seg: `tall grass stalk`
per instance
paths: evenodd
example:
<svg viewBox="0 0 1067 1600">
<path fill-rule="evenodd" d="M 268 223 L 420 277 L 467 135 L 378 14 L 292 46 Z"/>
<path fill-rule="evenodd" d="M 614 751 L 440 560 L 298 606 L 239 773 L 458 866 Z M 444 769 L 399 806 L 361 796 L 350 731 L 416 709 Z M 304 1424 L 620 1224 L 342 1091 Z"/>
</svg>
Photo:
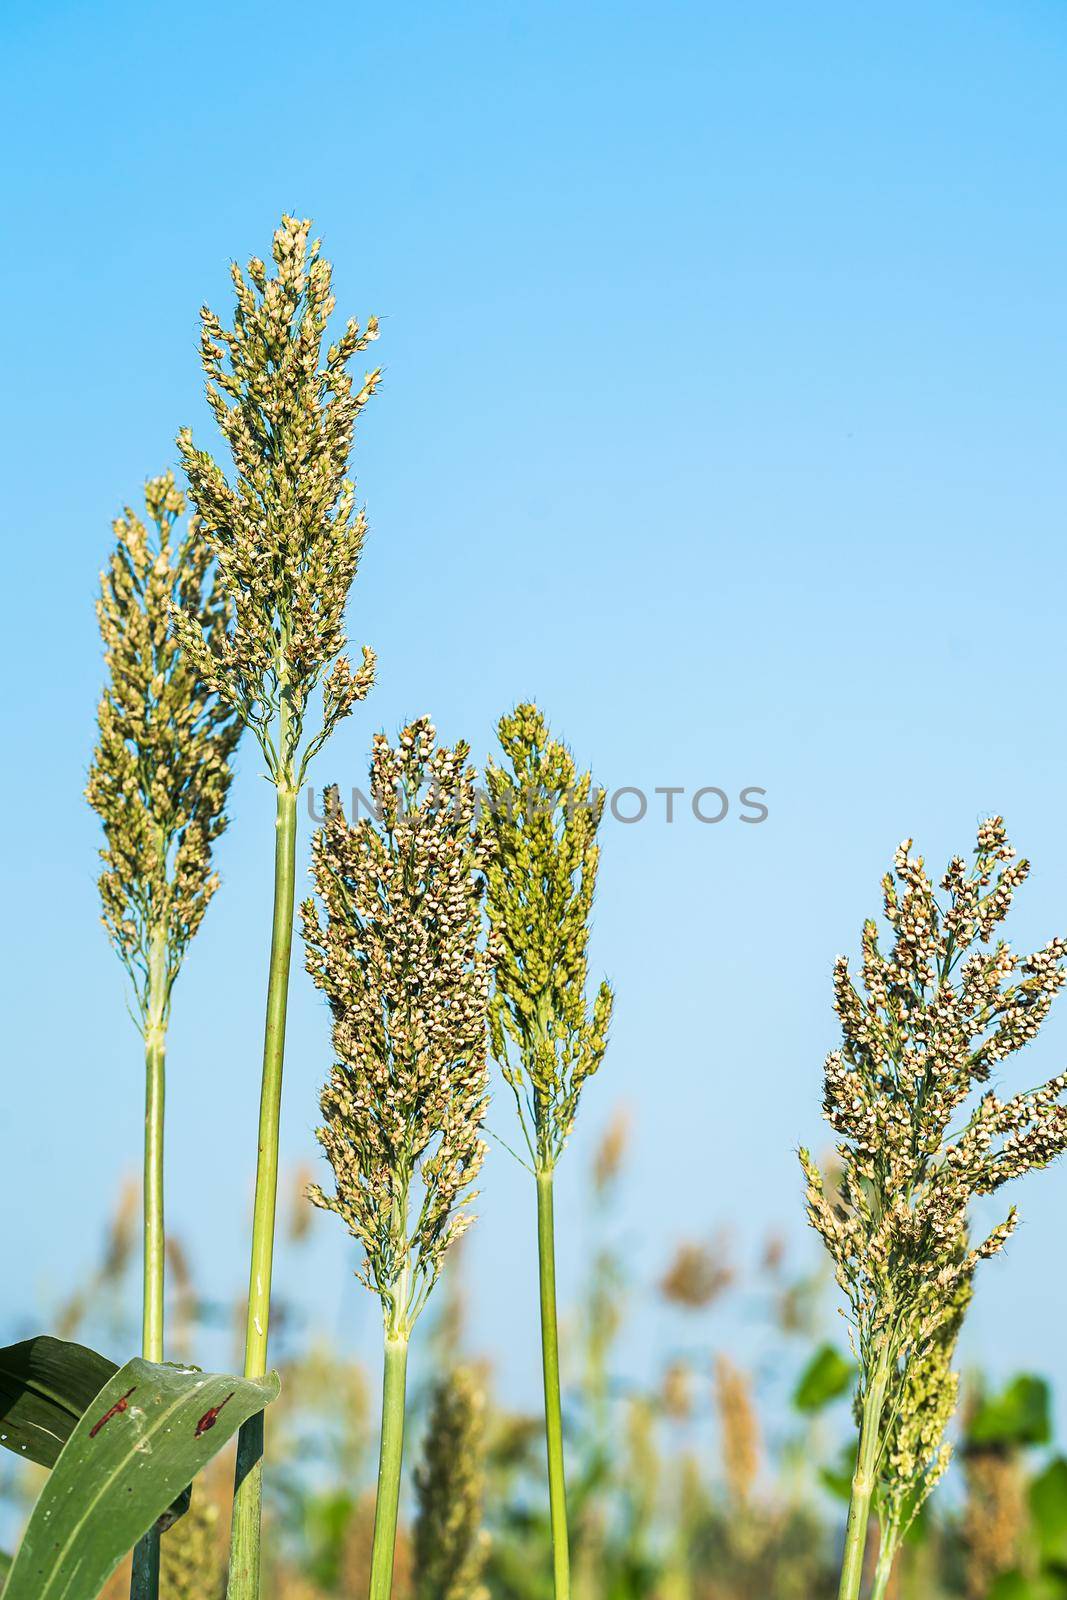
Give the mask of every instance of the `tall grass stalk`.
<svg viewBox="0 0 1067 1600">
<path fill-rule="evenodd" d="M 272 243 L 272 272 L 259 257 L 231 270 L 236 300 L 232 330 L 204 308 L 201 347 L 209 404 L 234 461 L 235 481 L 183 431 L 178 440 L 194 501 L 232 610 L 224 636 L 207 637 L 194 617 L 176 608 L 174 628 L 207 683 L 255 734 L 276 792 L 273 911 L 259 1113 L 256 1178 L 244 1363 L 247 1377 L 266 1372 L 278 1172 L 278 1143 L 295 891 L 296 805 L 310 760 L 373 684 L 374 655 L 364 646 L 362 665 L 354 672 L 345 653 L 344 613 L 365 537 L 365 520 L 346 475 L 357 417 L 380 380 L 376 369 L 354 390 L 347 364 L 378 335 L 373 317 L 363 330 L 352 320 L 324 352 L 323 343 L 334 304 L 329 263 L 322 258 L 307 221 L 284 216 Z M 245 1425 L 239 1435 L 228 1589 L 229 1600 L 253 1600 L 260 1593 L 263 1414 Z M 314 698 L 321 688 L 323 710 L 317 732 L 307 728 Z"/>
<path fill-rule="evenodd" d="M 562 1416 L 555 1267 L 553 1169 L 536 1171 L 539 1293 L 546 1442 L 553 1563 L 553 1583 L 555 1596 L 568 1596 L 570 1591 L 570 1563 Z"/>
<path fill-rule="evenodd" d="M 143 1038 L 145 1066 L 142 1353 L 149 1361 L 163 1361 L 165 1268 L 164 1185 L 165 1057 L 171 990 L 187 947 L 219 882 L 211 869 L 211 846 L 226 825 L 224 810 L 230 781 L 229 760 L 240 732 L 240 721 L 197 678 L 194 665 L 169 632 L 170 608 L 179 603 L 195 616 L 203 637 L 217 639 L 225 625 L 226 603 L 217 585 L 206 590 L 210 554 L 193 519 L 182 537 L 175 530 L 186 504 L 170 473 L 145 484 L 147 523 L 128 509 L 115 523 L 116 547 L 101 583 L 98 615 L 109 677 L 98 711 L 99 736 L 85 794 L 105 827 L 100 886 L 104 922 L 133 984 L 133 1011 Z M 136 1546 L 131 1593 L 135 1600 L 154 1600 L 159 1588 L 160 1536 L 155 1528 Z"/>
<path fill-rule="evenodd" d="M 166 940 L 161 928 L 153 935 L 149 964 L 148 1007 L 144 1037 L 146 1078 L 143 1180 L 143 1272 L 142 1355 L 148 1360 L 161 1363 L 164 1358 L 164 1301 L 166 1246 L 164 1218 L 164 1144 L 166 1020 Z M 154 1526 L 138 1543 L 134 1551 L 131 1578 L 131 1600 L 154 1600 L 159 1593 L 161 1544 L 159 1529 Z"/>
<path fill-rule="evenodd" d="M 856 1461 L 851 1486 L 839 1591 L 840 1600 L 855 1600 L 860 1591 L 873 1498 L 876 1490 L 881 1426 L 889 1377 L 887 1364 L 883 1362 L 866 1388 L 860 1420 Z"/>
<path fill-rule="evenodd" d="M 896 1552 L 896 1548 L 884 1541 L 880 1547 L 871 1586 L 871 1600 L 885 1600 L 893 1574 Z"/>
<path fill-rule="evenodd" d="M 164 1349 L 164 1286 L 166 1251 L 164 1216 L 164 1158 L 166 1015 L 166 935 L 161 927 L 153 934 L 149 964 L 148 1005 L 144 1038 L 146 1075 L 143 1180 L 143 1283 L 142 1354 L 149 1361 L 162 1362 Z"/>
<path fill-rule="evenodd" d="M 447 1251 L 471 1223 L 472 1186 L 485 1157 L 481 1129 L 488 1099 L 486 1023 L 493 953 L 479 945 L 485 845 L 475 823 L 474 770 L 467 765 L 468 746 L 434 748 L 435 729 L 424 717 L 402 731 L 395 750 L 381 734 L 375 738 L 370 788 L 378 819 L 346 823 L 336 789 L 328 793 L 328 816 L 313 845 L 313 875 L 322 909 L 311 899 L 302 907 L 308 970 L 331 1004 L 335 1066 L 320 1098 L 324 1124 L 317 1134 L 334 1172 L 335 1192 L 308 1191 L 314 1202 L 339 1214 L 365 1253 L 357 1276 L 381 1300 L 384 1330 L 383 1405 L 370 1586 L 371 1600 L 387 1600 L 391 1592 L 403 1449 L 407 1352 L 413 1327 L 437 1280 Z"/>
<path fill-rule="evenodd" d="M 974 1094 L 1007 1059 L 1035 1038 L 1066 976 L 1067 942 L 1057 937 L 1030 957 L 1018 958 L 996 934 L 1030 868 L 1010 847 L 1000 817 L 981 824 L 972 865 L 956 856 L 940 881 L 940 896 L 906 840 L 883 882 L 885 916 L 894 942 L 883 954 L 876 922 L 865 923 L 862 941 L 862 994 L 855 988 L 845 957 L 834 965 L 835 1008 L 841 1020 L 844 1044 L 825 1061 L 824 1111 L 838 1138 L 839 1178 L 832 1192 L 807 1151 L 800 1151 L 807 1182 L 808 1216 L 830 1250 L 839 1284 L 847 1296 L 859 1366 L 859 1435 L 839 1589 L 840 1600 L 858 1600 L 872 1507 L 880 1520 L 879 1582 L 886 1586 L 900 1543 L 949 1462 L 945 1431 L 956 1407 L 959 1382 L 951 1363 L 978 1262 L 1000 1251 L 1016 1225 L 1015 1209 L 976 1247 L 967 1237 L 971 1201 L 1058 1157 L 1067 1147 L 1067 1072 L 1003 1100 L 992 1090 Z"/>
<path fill-rule="evenodd" d="M 582 1086 L 601 1064 L 612 1010 L 612 991 L 603 982 L 590 1008 L 586 997 L 589 924 L 598 866 L 596 835 L 603 809 L 603 792 L 594 791 L 589 772 L 579 774 L 569 750 L 550 736 L 542 714 L 528 702 L 500 720 L 499 737 L 510 769 L 490 763 L 487 773 L 490 800 L 488 824 L 492 841 L 487 905 L 491 930 L 499 950 L 496 988 L 490 1016 L 493 1053 L 513 1093 L 536 1187 L 538 1258 L 547 1461 L 555 1600 L 569 1600 L 570 1566 L 555 1279 L 554 1170 L 573 1127 Z"/>
</svg>

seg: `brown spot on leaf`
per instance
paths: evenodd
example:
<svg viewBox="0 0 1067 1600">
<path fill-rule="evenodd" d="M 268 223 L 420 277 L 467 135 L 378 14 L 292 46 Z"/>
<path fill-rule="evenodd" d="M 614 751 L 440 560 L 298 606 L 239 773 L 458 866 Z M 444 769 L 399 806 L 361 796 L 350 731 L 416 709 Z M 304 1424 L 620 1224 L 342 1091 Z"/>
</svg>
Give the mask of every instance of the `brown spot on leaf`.
<svg viewBox="0 0 1067 1600">
<path fill-rule="evenodd" d="M 233 1398 L 234 1392 L 230 1392 L 220 1404 L 209 1409 L 199 1420 L 196 1426 L 194 1437 L 198 1439 L 215 1426 L 219 1415 L 224 1406 Z"/>
<path fill-rule="evenodd" d="M 127 1410 L 129 1398 L 135 1391 L 135 1385 L 113 1405 L 94 1425 L 90 1430 L 89 1437 L 94 1438 L 109 1420 Z"/>
</svg>

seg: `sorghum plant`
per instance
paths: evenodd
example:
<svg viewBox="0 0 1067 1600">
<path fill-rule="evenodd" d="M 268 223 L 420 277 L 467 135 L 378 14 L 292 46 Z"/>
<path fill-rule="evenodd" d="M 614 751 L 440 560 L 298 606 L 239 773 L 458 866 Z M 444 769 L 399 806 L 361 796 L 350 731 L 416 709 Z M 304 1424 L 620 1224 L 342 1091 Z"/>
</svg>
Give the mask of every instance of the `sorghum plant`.
<svg viewBox="0 0 1067 1600">
<path fill-rule="evenodd" d="M 732 1504 L 738 1513 L 742 1513 L 749 1505 L 759 1472 L 760 1454 L 760 1434 L 759 1421 L 753 1400 L 751 1380 L 747 1373 L 720 1354 L 715 1361 L 715 1395 L 720 1424 L 720 1446 L 725 1484 Z"/>
<path fill-rule="evenodd" d="M 540 1298 L 548 1466 L 556 1600 L 567 1600 L 570 1583 L 555 1284 L 553 1181 L 555 1168 L 572 1129 L 583 1085 L 600 1065 L 606 1045 L 613 998 L 609 984 L 602 983 L 591 1006 L 587 1000 L 589 922 L 598 868 L 597 830 L 603 810 L 603 792 L 593 790 L 590 773 L 578 773 L 572 756 L 562 743 L 549 737 L 544 718 L 533 704 L 521 704 L 499 723 L 499 737 L 511 771 L 490 762 L 487 773 L 492 851 L 488 874 L 487 912 L 498 951 L 496 986 L 490 1014 L 492 1049 L 514 1097 L 537 1188 Z"/>
<path fill-rule="evenodd" d="M 1001 1250 L 1016 1224 L 1015 1209 L 976 1247 L 967 1243 L 970 1200 L 1056 1158 L 1067 1145 L 1066 1073 L 1004 1100 L 990 1088 L 972 1105 L 972 1094 L 1007 1058 L 1034 1039 L 1063 981 L 1067 942 L 1058 938 L 1030 957 L 1019 958 L 995 935 L 1030 868 L 1015 857 L 999 817 L 981 825 L 972 866 L 958 856 L 949 864 L 938 893 L 906 840 L 883 883 L 885 914 L 894 942 L 883 954 L 874 920 L 863 927 L 861 997 L 843 957 L 835 965 L 834 990 L 845 1043 L 825 1063 L 824 1113 L 839 1137 L 840 1181 L 832 1200 L 809 1153 L 802 1150 L 809 1219 L 824 1239 L 849 1304 L 859 1368 L 859 1438 L 840 1587 L 841 1600 L 857 1600 L 872 1497 L 883 1477 L 882 1516 L 889 1563 L 911 1513 L 945 1465 L 941 1437 L 956 1397 L 950 1355 L 977 1263 Z"/>
<path fill-rule="evenodd" d="M 415 1600 L 487 1600 L 488 1592 L 482 1578 L 490 1542 L 481 1525 L 485 1485 L 484 1455 L 485 1399 L 471 1373 L 459 1368 L 445 1375 L 435 1386 L 421 1462 L 415 1474 L 417 1509 L 413 1537 Z"/>
<path fill-rule="evenodd" d="M 1016 1442 L 995 1438 L 987 1442 L 967 1441 L 962 1455 L 966 1494 L 962 1518 L 962 1531 L 965 1556 L 964 1591 L 968 1600 L 987 1600 L 997 1579 L 1017 1566 L 1031 1554 L 1026 1549 L 1030 1523 L 1029 1485 L 1024 1460 L 1024 1447 Z"/>
<path fill-rule="evenodd" d="M 231 775 L 228 763 L 242 728 L 233 711 L 199 680 L 195 662 L 170 633 L 170 609 L 177 603 L 195 617 L 204 638 L 217 642 L 227 626 L 226 600 L 217 582 L 208 586 L 210 552 L 193 518 L 182 535 L 175 527 L 186 506 L 170 472 L 145 484 L 146 523 L 129 508 L 114 524 L 116 547 L 102 579 L 97 609 L 108 677 L 98 711 L 98 738 L 85 795 L 102 820 L 105 839 L 99 883 L 105 927 L 131 981 L 134 1013 L 144 1041 L 146 1072 L 144 1184 L 142 1355 L 158 1363 L 164 1357 L 164 1145 L 165 1045 L 172 988 L 187 948 L 219 883 L 211 862 L 212 845 L 226 826 L 225 806 Z M 159 1542 L 155 1532 L 138 1548 L 134 1591 L 153 1595 L 158 1587 Z"/>
<path fill-rule="evenodd" d="M 959 1395 L 959 1377 L 952 1367 L 961 1324 L 973 1291 L 970 1274 L 958 1281 L 953 1304 L 922 1353 L 916 1356 L 900 1387 L 896 1408 L 884 1430 L 876 1498 L 880 1537 L 871 1600 L 882 1600 L 887 1592 L 896 1558 L 908 1530 L 950 1463 L 953 1448 L 944 1435 L 956 1411 Z"/>
<path fill-rule="evenodd" d="M 336 1062 L 320 1101 L 325 1124 L 317 1134 L 334 1172 L 335 1193 L 309 1190 L 314 1202 L 339 1214 L 365 1253 L 358 1277 L 382 1301 L 385 1341 L 382 1427 L 370 1590 L 372 1600 L 388 1600 L 391 1588 L 403 1442 L 407 1353 L 412 1328 L 438 1277 L 447 1249 L 469 1228 L 472 1185 L 485 1157 L 481 1129 L 488 1099 L 486 1022 L 493 955 L 479 944 L 485 844 L 477 829 L 474 778 L 466 744 L 436 748 L 434 726 L 424 717 L 403 730 L 396 748 L 375 736 L 370 793 L 378 816 L 346 822 L 336 789 L 327 792 L 328 819 L 314 837 L 312 869 L 324 916 L 311 898 L 301 907 L 309 973 L 330 1002 Z"/>
<path fill-rule="evenodd" d="M 375 318 L 363 330 L 352 320 L 323 354 L 327 323 L 334 306 L 330 266 L 310 239 L 310 223 L 285 216 L 273 239 L 273 274 L 258 257 L 232 270 L 236 304 L 232 330 L 204 307 L 201 347 L 209 404 L 234 460 L 234 484 L 208 453 L 195 448 L 188 429 L 179 434 L 179 446 L 222 589 L 233 606 L 227 630 L 208 637 L 196 617 L 177 606 L 174 630 L 204 681 L 256 736 L 276 791 L 273 924 L 268 985 L 245 1354 L 245 1375 L 261 1376 L 266 1368 L 278 1168 L 278 1134 L 294 906 L 297 798 L 312 757 L 373 684 L 374 655 L 364 646 L 361 666 L 354 671 L 345 652 L 344 612 L 363 544 L 366 524 L 346 475 L 357 416 L 379 382 L 374 370 L 355 389 L 347 364 L 378 335 Z M 243 1427 L 238 1452 L 229 1590 L 231 1598 L 258 1596 L 262 1483 L 262 1417 Z M 316 689 L 322 688 L 322 713 L 317 730 L 309 727 Z"/>
</svg>

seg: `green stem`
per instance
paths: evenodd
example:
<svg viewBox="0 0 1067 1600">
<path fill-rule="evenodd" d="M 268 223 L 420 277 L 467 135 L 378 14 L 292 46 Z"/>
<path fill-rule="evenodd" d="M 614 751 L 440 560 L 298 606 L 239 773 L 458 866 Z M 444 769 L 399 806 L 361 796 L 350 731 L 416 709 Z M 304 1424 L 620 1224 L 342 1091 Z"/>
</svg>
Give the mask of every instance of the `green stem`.
<svg viewBox="0 0 1067 1600">
<path fill-rule="evenodd" d="M 148 1008 L 144 1033 L 146 1078 L 143 1194 L 143 1268 L 142 1355 L 147 1361 L 162 1362 L 164 1355 L 164 1286 L 165 1278 L 164 1177 L 165 1050 L 167 1004 L 166 933 L 162 927 L 153 934 L 149 962 Z M 159 1600 L 160 1533 L 153 1526 L 135 1546 L 130 1594 L 132 1600 Z"/>
<path fill-rule="evenodd" d="M 277 792 L 273 921 L 263 1058 L 258 1147 L 244 1369 L 247 1377 L 260 1377 L 266 1372 L 271 1284 L 278 1176 L 278 1150 L 283 1063 L 295 896 L 296 791 L 280 785 Z M 227 1600 L 258 1600 L 260 1590 L 263 1429 L 262 1412 L 239 1430 Z"/>
<path fill-rule="evenodd" d="M 895 1542 L 885 1535 L 887 1531 L 883 1530 L 871 1593 L 871 1600 L 884 1600 L 893 1571 L 896 1552 Z"/>
<path fill-rule="evenodd" d="M 158 1529 L 154 1527 L 139 1541 L 134 1550 L 130 1591 L 130 1600 L 157 1600 L 160 1580 L 160 1537 Z"/>
<path fill-rule="evenodd" d="M 539 1275 L 546 1436 L 555 1600 L 569 1600 L 570 1582 L 566 1492 L 563 1447 L 555 1277 L 553 1170 L 541 1168 L 536 1173 L 537 1192 Z"/>
<path fill-rule="evenodd" d="M 165 934 L 159 932 L 152 941 L 149 990 L 149 1012 L 145 1035 L 146 1083 L 143 1200 L 144 1215 L 142 1356 L 147 1360 L 160 1363 L 163 1359 L 165 1248 L 163 1176 L 164 1166 L 166 952 Z"/>
<path fill-rule="evenodd" d="M 405 1415 L 406 1372 L 408 1343 L 406 1336 L 387 1336 L 385 1341 L 381 1437 L 371 1563 L 370 1600 L 389 1600 L 391 1592 L 399 1501 Z"/>
<path fill-rule="evenodd" d="M 887 1355 L 882 1355 L 879 1360 L 869 1384 L 863 1405 L 855 1471 L 852 1484 L 838 1600 L 858 1600 L 862 1578 L 865 1552 L 880 1442 L 880 1427 L 888 1383 L 889 1363 Z"/>
</svg>

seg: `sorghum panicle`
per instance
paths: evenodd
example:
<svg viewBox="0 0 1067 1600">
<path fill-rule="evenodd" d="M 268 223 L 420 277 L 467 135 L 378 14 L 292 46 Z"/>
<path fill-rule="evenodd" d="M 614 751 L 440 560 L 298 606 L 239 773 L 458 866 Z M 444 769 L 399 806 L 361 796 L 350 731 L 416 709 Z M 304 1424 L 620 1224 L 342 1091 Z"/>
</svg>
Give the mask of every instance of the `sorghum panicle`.
<svg viewBox="0 0 1067 1600">
<path fill-rule="evenodd" d="M 1018 1566 L 1030 1528 L 1029 1475 L 1021 1446 L 995 1441 L 988 1444 L 968 1444 L 963 1454 L 966 1495 L 962 1518 L 965 1570 L 964 1575 L 967 1600 L 987 1600 L 998 1577 Z"/>
<path fill-rule="evenodd" d="M 959 1397 L 959 1374 L 952 1368 L 960 1330 L 972 1293 L 971 1277 L 959 1279 L 948 1311 L 925 1346 L 912 1358 L 899 1384 L 884 1436 L 878 1499 L 883 1540 L 898 1546 L 923 1504 L 945 1474 L 953 1452 L 945 1433 L 956 1411 Z"/>
<path fill-rule="evenodd" d="M 493 1052 L 516 1098 L 523 1127 L 538 1170 L 552 1170 L 571 1132 L 582 1088 L 599 1067 L 605 1051 L 613 1004 L 612 988 L 603 981 L 590 1008 L 587 1002 L 589 920 L 595 891 L 599 854 L 596 838 L 604 803 L 603 791 L 594 790 L 589 772 L 579 774 L 572 756 L 563 743 L 550 738 L 542 713 L 526 702 L 500 720 L 499 736 L 512 770 L 489 763 L 486 776 L 489 793 L 488 824 L 493 846 L 488 873 L 487 912 L 499 949 L 490 1021 Z"/>
<path fill-rule="evenodd" d="M 219 881 L 212 867 L 212 845 L 226 827 L 225 807 L 231 776 L 229 762 L 242 729 L 231 709 L 199 677 L 197 661 L 170 631 L 170 614 L 176 604 L 195 620 L 199 636 L 216 647 L 227 626 L 227 603 L 218 581 L 207 582 L 212 553 L 194 517 L 180 534 L 177 525 L 186 504 L 170 472 L 146 482 L 146 521 L 129 508 L 113 523 L 117 545 L 102 579 L 97 608 L 108 679 L 98 710 L 99 733 L 85 795 L 102 820 L 105 838 L 100 886 L 104 924 L 131 978 L 142 1023 L 147 1024 L 153 939 L 161 935 L 165 946 L 165 989 L 167 993 Z"/>
<path fill-rule="evenodd" d="M 366 1251 L 361 1280 L 380 1295 L 391 1333 L 406 1335 L 438 1276 L 444 1253 L 472 1222 L 468 1203 L 486 1150 L 480 1133 L 488 1098 L 486 1021 L 493 953 L 479 943 L 486 844 L 476 825 L 476 797 L 468 745 L 434 748 L 435 729 L 425 717 L 403 730 L 395 750 L 381 733 L 374 740 L 370 790 L 378 818 L 346 822 L 335 790 L 327 791 L 327 820 L 314 838 L 312 871 L 324 914 L 310 898 L 302 908 L 308 972 L 330 1001 L 337 1061 L 320 1100 L 325 1123 L 317 1134 L 334 1171 L 336 1192 L 309 1191 L 316 1203 L 337 1212 Z"/>
<path fill-rule="evenodd" d="M 668 1301 L 691 1310 L 704 1309 L 726 1292 L 736 1282 L 736 1271 L 729 1258 L 729 1240 L 721 1233 L 710 1245 L 684 1240 L 677 1247 L 667 1269 L 659 1281 L 659 1291 Z"/>
<path fill-rule="evenodd" d="M 759 1472 L 760 1460 L 760 1429 L 749 1375 L 730 1361 L 725 1355 L 720 1355 L 715 1362 L 715 1396 L 720 1425 L 720 1451 L 725 1481 L 734 1508 L 742 1508 L 749 1505 Z"/>
<path fill-rule="evenodd" d="M 860 1409 L 876 1368 L 888 1376 L 883 1426 L 881 1499 L 884 1516 L 906 1505 L 909 1518 L 944 1468 L 943 1431 L 956 1403 L 956 1380 L 949 1363 L 977 1263 L 1001 1250 L 1016 1224 L 1015 1208 L 977 1247 L 968 1245 L 969 1202 L 1054 1159 L 1067 1147 L 1067 1072 L 1005 1099 L 989 1088 L 968 1108 L 972 1095 L 1008 1057 L 1033 1040 L 1065 978 L 1066 941 L 1057 937 L 1033 955 L 1019 958 L 996 933 L 1029 869 L 1008 844 L 1002 818 L 982 823 L 972 866 L 957 856 L 941 879 L 941 897 L 905 840 L 883 882 L 885 913 L 894 941 L 884 954 L 875 922 L 865 924 L 862 941 L 862 995 L 843 957 L 834 966 L 835 1007 L 842 1023 L 843 1045 L 827 1057 L 823 1112 L 839 1137 L 840 1181 L 833 1197 L 809 1153 L 802 1150 L 809 1219 L 824 1239 L 849 1302 L 861 1369 Z"/>
<path fill-rule="evenodd" d="M 415 1600 L 487 1600 L 488 1591 L 482 1579 L 490 1538 L 481 1526 L 485 1486 L 484 1456 L 485 1398 L 472 1374 L 459 1368 L 443 1377 L 435 1386 L 421 1462 L 415 1471 L 416 1514 L 413 1537 Z"/>
<path fill-rule="evenodd" d="M 257 735 L 274 781 L 299 789 L 310 758 L 374 682 L 374 654 L 364 646 L 362 664 L 354 672 L 345 652 L 344 612 L 365 536 L 365 519 L 346 474 L 357 416 L 379 383 L 380 370 L 369 371 L 357 389 L 347 369 L 351 358 L 379 336 L 375 317 L 363 329 L 352 319 L 322 354 L 328 320 L 334 308 L 330 267 L 305 221 L 285 216 L 273 239 L 273 274 L 258 257 L 232 270 L 236 302 L 232 330 L 205 306 L 202 311 L 201 356 L 211 408 L 232 455 L 237 477 L 233 485 L 209 453 L 195 448 L 188 428 L 178 436 L 181 455 L 223 590 L 234 602 L 231 626 L 206 638 L 194 618 L 179 610 L 174 624 L 204 679 Z M 322 728 L 305 744 L 303 732 L 310 699 L 321 680 L 324 691 Z"/>
</svg>

